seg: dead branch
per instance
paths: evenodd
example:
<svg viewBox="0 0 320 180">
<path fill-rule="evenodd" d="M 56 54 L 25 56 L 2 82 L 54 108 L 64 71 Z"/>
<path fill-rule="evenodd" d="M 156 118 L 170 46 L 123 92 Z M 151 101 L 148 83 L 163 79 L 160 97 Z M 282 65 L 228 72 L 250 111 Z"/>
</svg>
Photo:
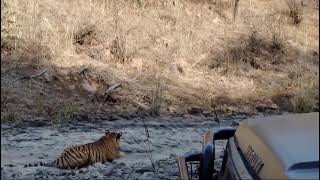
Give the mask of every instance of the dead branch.
<svg viewBox="0 0 320 180">
<path fill-rule="evenodd" d="M 106 97 L 110 96 L 114 90 L 122 86 L 122 84 L 123 83 L 119 82 L 110 87 L 105 91 L 101 94 L 104 95 Z"/>
<path fill-rule="evenodd" d="M 218 124 L 220 128 L 220 122 L 218 117 L 217 114 L 215 107 L 213 107 L 215 116 L 215 119 L 214 119 Z"/>
<path fill-rule="evenodd" d="M 156 166 L 153 160 L 152 151 L 151 147 L 152 143 L 150 140 L 150 136 L 149 131 L 147 124 L 146 124 L 144 119 L 142 119 L 143 124 L 145 132 L 146 140 L 143 142 L 147 142 L 148 148 L 149 159 L 151 163 L 154 174 L 161 179 L 168 179 L 168 178 L 160 176 L 159 172 L 157 171 Z"/>
<path fill-rule="evenodd" d="M 116 89 L 122 86 L 122 82 L 117 82 L 119 83 L 116 83 L 104 91 L 101 92 L 90 97 L 90 101 L 96 101 L 96 99 L 99 103 L 99 101 L 106 102 L 106 101 L 111 99 L 111 96 L 115 89 Z"/>
<path fill-rule="evenodd" d="M 235 0 L 235 2 L 233 10 L 233 20 L 235 20 L 238 9 L 239 4 L 239 0 Z"/>
<path fill-rule="evenodd" d="M 12 83 L 22 79 L 32 79 L 36 77 L 40 76 L 47 72 L 48 69 L 46 69 L 37 74 L 33 75 L 28 75 L 21 77 L 18 78 L 12 81 Z"/>
</svg>

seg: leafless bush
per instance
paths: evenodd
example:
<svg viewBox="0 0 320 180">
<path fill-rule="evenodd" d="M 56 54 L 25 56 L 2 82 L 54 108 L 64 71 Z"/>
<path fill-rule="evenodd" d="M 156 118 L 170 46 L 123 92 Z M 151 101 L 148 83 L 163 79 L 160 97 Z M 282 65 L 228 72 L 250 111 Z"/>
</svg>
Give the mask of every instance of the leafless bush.
<svg viewBox="0 0 320 180">
<path fill-rule="evenodd" d="M 297 113 L 305 113 L 310 112 L 316 110 L 317 106 L 319 106 L 319 79 L 298 79 L 303 81 L 308 82 L 300 87 L 298 92 L 295 97 L 291 100 L 291 102 L 293 106 L 293 111 Z"/>
<path fill-rule="evenodd" d="M 213 54 L 209 59 L 208 65 L 209 69 L 222 68 L 224 73 L 237 72 L 241 70 L 247 70 L 248 68 L 259 69 L 264 71 L 273 67 L 272 65 L 276 65 L 282 63 L 284 55 L 284 44 L 282 38 L 278 37 L 277 34 L 273 34 L 272 39 L 268 40 L 264 37 L 260 36 L 258 32 L 254 31 L 249 37 L 241 38 L 239 39 L 238 44 L 231 46 L 227 46 L 223 52 L 218 52 L 218 54 Z"/>
<path fill-rule="evenodd" d="M 269 28 L 269 32 L 271 36 L 271 43 L 270 47 L 273 51 L 276 54 L 284 49 L 284 48 L 283 29 L 282 24 L 283 19 L 282 16 L 276 17 L 278 16 L 271 16 L 268 24 Z"/>
<path fill-rule="evenodd" d="M 289 8 L 289 16 L 291 23 L 292 23 L 296 25 L 298 24 L 302 21 L 303 17 L 303 12 L 302 7 L 300 2 L 299 4 L 297 0 L 288 0 L 287 3 L 287 4 Z"/>
<path fill-rule="evenodd" d="M 311 112 L 313 109 L 314 103 L 313 99 L 312 99 L 305 94 L 300 94 L 296 96 L 295 96 L 292 101 L 293 106 L 294 110 L 294 112 L 299 113 L 304 113 Z"/>
<path fill-rule="evenodd" d="M 232 17 L 229 17 L 226 15 L 230 13 L 228 12 L 226 12 L 232 10 L 232 15 L 234 20 L 235 18 L 237 13 L 238 5 L 238 0 L 231 1 L 227 0 L 191 0 L 191 2 L 204 3 L 209 5 L 209 9 L 213 11 L 219 15 L 222 18 L 226 20 Z"/>
<path fill-rule="evenodd" d="M 161 106 L 163 101 L 163 88 L 164 90 L 163 84 L 160 78 L 158 78 L 154 90 L 152 92 L 152 98 L 150 112 L 151 115 L 158 116 L 160 115 Z"/>
<path fill-rule="evenodd" d="M 89 45 L 91 44 L 93 39 L 95 38 L 96 34 L 95 30 L 95 26 L 86 26 L 86 27 L 81 29 L 74 33 L 73 42 L 76 45 Z"/>
<path fill-rule="evenodd" d="M 10 8 L 9 4 L 10 4 L 9 2 L 4 0 L 5 1 L 1 1 L 1 53 L 3 49 L 4 50 L 5 50 L 9 48 L 11 49 L 12 44 L 10 44 L 12 37 L 9 37 L 14 33 L 11 33 L 15 30 L 16 26 L 14 21 L 15 19 L 16 12 L 15 12 Z"/>
<path fill-rule="evenodd" d="M 111 53 L 113 56 L 113 57 L 117 62 L 124 63 L 128 62 L 128 58 L 126 54 L 127 54 L 126 51 L 124 39 L 122 37 L 118 37 L 118 35 L 115 40 L 112 41 L 111 49 Z"/>
<path fill-rule="evenodd" d="M 53 111 L 51 116 L 53 124 L 54 123 L 67 122 L 72 120 L 79 112 L 79 106 L 73 103 L 67 103 L 63 105 L 61 106 L 63 107 L 55 107 L 57 108 Z"/>
<path fill-rule="evenodd" d="M 9 122 L 11 123 L 17 121 L 19 117 L 18 116 L 16 112 L 8 111 L 2 111 L 1 114 L 1 122 Z"/>
<path fill-rule="evenodd" d="M 128 59 L 126 49 L 126 45 L 125 36 L 123 30 L 121 26 L 119 14 L 119 5 L 116 0 L 113 3 L 114 10 L 113 14 L 113 18 L 115 29 L 115 38 L 112 43 L 111 48 L 111 55 L 112 53 L 114 57 L 113 58 L 118 62 L 122 63 L 126 63 Z M 139 0 L 138 2 L 140 2 Z"/>
</svg>

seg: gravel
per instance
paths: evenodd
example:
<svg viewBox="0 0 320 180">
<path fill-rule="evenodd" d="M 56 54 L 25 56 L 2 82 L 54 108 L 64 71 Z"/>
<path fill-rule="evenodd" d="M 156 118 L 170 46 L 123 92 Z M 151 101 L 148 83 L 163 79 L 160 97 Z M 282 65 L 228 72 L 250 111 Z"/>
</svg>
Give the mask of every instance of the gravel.
<svg viewBox="0 0 320 180">
<path fill-rule="evenodd" d="M 201 142 L 203 133 L 213 128 L 218 126 L 217 122 L 213 121 L 214 117 L 208 116 L 197 116 L 189 115 L 181 117 L 145 117 L 144 120 L 148 127 L 150 138 L 152 153 L 152 160 L 155 165 L 156 174 L 150 161 L 143 122 L 139 116 L 133 119 L 126 119 L 119 116 L 117 120 L 111 121 L 101 121 L 91 122 L 79 121 L 66 124 L 62 124 L 53 126 L 36 126 L 5 124 L 1 126 L 1 179 L 78 179 L 174 179 L 179 179 L 176 155 L 191 151 L 197 152 L 201 151 Z M 107 129 L 111 131 L 123 132 L 120 148 L 127 154 L 124 157 L 104 164 L 100 163 L 76 170 L 63 170 L 52 167 L 23 167 L 27 164 L 32 164 L 42 162 L 51 162 L 68 146 L 72 144 L 82 144 L 95 141 L 101 137 Z M 220 118 L 221 126 L 236 127 L 238 122 L 246 118 L 246 116 L 241 115 L 237 116 Z M 216 157 L 222 156 L 222 152 L 225 141 L 219 141 L 216 145 Z M 217 160 L 218 167 L 222 160 Z"/>
</svg>

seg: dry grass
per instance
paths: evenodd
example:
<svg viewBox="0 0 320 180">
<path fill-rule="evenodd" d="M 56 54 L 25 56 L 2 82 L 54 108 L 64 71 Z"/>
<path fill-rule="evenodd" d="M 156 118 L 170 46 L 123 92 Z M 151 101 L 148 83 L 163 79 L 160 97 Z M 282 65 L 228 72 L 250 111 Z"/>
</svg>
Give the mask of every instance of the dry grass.
<svg viewBox="0 0 320 180">
<path fill-rule="evenodd" d="M 66 122 L 73 120 L 76 115 L 78 115 L 79 111 L 79 107 L 75 104 L 71 103 L 67 103 L 61 106 L 49 116 L 52 117 L 52 121 L 55 123 L 60 123 L 61 121 Z"/>
<path fill-rule="evenodd" d="M 301 77 L 300 79 L 301 81 L 297 87 L 298 89 L 296 94 L 292 100 L 293 110 L 294 112 L 301 113 L 305 113 L 310 112 L 315 110 L 319 111 L 319 91 L 318 93 L 319 87 L 319 80 L 313 77 L 308 76 L 306 77 Z M 301 82 L 305 81 L 304 82 L 304 83 Z"/>
<path fill-rule="evenodd" d="M 307 6 L 303 7 L 303 21 L 299 20 L 299 26 L 290 25 L 282 13 L 289 10 L 286 2 L 270 1 L 239 1 L 235 10 L 235 1 L 230 0 L 208 1 L 185 1 L 179 0 L 171 1 L 137 0 L 139 1 L 109 0 L 102 1 L 96 0 L 89 1 L 37 0 L 23 1 L 17 0 L 3 0 L 1 19 L 1 46 L 2 65 L 1 69 L 2 79 L 14 78 L 22 74 L 35 73 L 27 71 L 31 65 L 36 72 L 48 66 L 52 69 L 51 73 L 58 76 L 59 80 L 46 83 L 40 78 L 30 82 L 30 87 L 25 86 L 13 87 L 1 82 L 1 88 L 7 91 L 7 97 L 24 94 L 21 104 L 25 104 L 39 96 L 39 85 L 55 97 L 43 100 L 45 105 L 59 101 L 55 99 L 68 97 L 69 101 L 85 101 L 89 99 L 89 95 L 81 92 L 81 88 L 77 88 L 85 78 L 90 82 L 97 83 L 97 78 L 104 81 L 97 86 L 98 91 L 115 82 L 136 78 L 123 87 L 121 91 L 115 94 L 116 101 L 112 104 L 101 105 L 99 110 L 112 109 L 116 110 L 120 106 L 130 109 L 128 104 L 139 102 L 151 108 L 156 113 L 169 108 L 173 108 L 182 111 L 189 106 L 201 106 L 210 109 L 210 103 L 222 109 L 232 106 L 240 110 L 254 109 L 254 102 L 259 99 L 271 98 L 279 94 L 298 94 L 296 82 L 299 74 L 307 74 L 318 80 L 318 58 L 319 39 L 318 16 L 315 2 L 310 0 Z M 165 95 L 151 94 L 157 81 L 154 77 L 155 72 L 159 72 L 167 87 Z M 84 68 L 91 68 L 91 77 L 86 77 L 75 75 Z M 80 105 L 83 110 L 91 111 L 95 105 L 87 101 L 87 105 Z M 73 72 L 72 75 L 58 75 L 66 69 Z M 16 106 L 25 110 L 24 114 L 29 115 L 24 107 Z M 15 91 L 18 87 L 23 91 Z M 12 108 L 14 103 L 9 103 Z M 298 20 L 301 14 L 297 14 Z"/>
<path fill-rule="evenodd" d="M 303 12 L 302 7 L 301 5 L 303 1 L 293 0 L 288 0 L 287 2 L 289 10 L 289 11 L 288 15 L 289 13 L 290 21 L 291 23 L 296 25 L 300 23 L 303 19 Z"/>
<path fill-rule="evenodd" d="M 151 102 L 150 114 L 154 116 L 158 116 L 160 115 L 161 107 L 163 99 L 164 93 L 164 86 L 160 79 L 159 78 L 156 82 L 156 84 L 154 90 L 152 91 Z"/>
</svg>

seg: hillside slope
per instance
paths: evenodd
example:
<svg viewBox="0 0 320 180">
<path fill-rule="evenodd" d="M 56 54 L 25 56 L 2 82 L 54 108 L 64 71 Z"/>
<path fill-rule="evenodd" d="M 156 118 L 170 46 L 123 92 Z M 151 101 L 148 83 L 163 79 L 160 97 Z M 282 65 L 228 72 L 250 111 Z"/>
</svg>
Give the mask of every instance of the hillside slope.
<svg viewBox="0 0 320 180">
<path fill-rule="evenodd" d="M 42 116 L 57 121 L 72 119 L 75 114 L 94 114 L 109 115 L 116 112 L 148 112 L 155 115 L 163 113 L 184 113 L 194 109 L 210 111 L 216 109 L 226 112 L 250 112 L 270 110 L 304 112 L 318 110 L 319 86 L 319 12 L 318 1 L 310 0 L 279 1 L 275 0 L 240 0 L 236 6 L 234 0 L 165 0 L 161 1 L 147 0 L 93 0 L 89 1 L 39 0 L 20 1 L 16 0 L 2 0 L 1 9 L 1 121 L 10 121 Z"/>
</svg>

